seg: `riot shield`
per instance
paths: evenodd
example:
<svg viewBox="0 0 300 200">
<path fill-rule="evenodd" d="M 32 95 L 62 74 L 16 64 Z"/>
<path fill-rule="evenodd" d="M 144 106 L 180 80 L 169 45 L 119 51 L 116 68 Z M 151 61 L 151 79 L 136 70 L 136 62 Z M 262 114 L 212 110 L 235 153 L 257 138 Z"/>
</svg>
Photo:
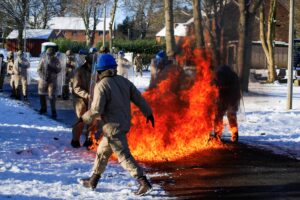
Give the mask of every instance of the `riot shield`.
<svg viewBox="0 0 300 200">
<path fill-rule="evenodd" d="M 78 61 L 77 61 L 75 53 L 70 55 L 66 55 L 66 65 L 63 86 L 62 93 L 62 97 L 64 100 L 68 100 L 72 91 L 72 78 L 73 80 L 75 70 L 79 67 Z"/>
<path fill-rule="evenodd" d="M 76 68 L 77 68 L 84 64 L 85 60 L 85 56 L 81 56 L 80 54 L 74 54 L 74 58 L 76 63 Z"/>
<path fill-rule="evenodd" d="M 82 54 L 75 54 L 75 58 L 77 63 L 78 63 L 78 67 L 82 66 L 85 62 L 85 59 L 86 55 Z"/>
<path fill-rule="evenodd" d="M 88 109 L 90 109 L 92 101 L 93 101 L 94 92 L 94 88 L 96 84 L 97 80 L 97 75 L 96 68 L 97 62 L 97 58 L 101 56 L 101 54 L 97 53 L 92 54 L 93 58 L 92 57 L 92 61 L 91 78 L 89 92 L 90 90 L 90 96 L 89 100 Z"/>
<path fill-rule="evenodd" d="M 24 58 L 28 61 L 29 65 L 29 68 L 31 67 L 31 56 L 29 52 L 24 52 Z M 27 84 L 30 85 L 31 83 L 31 81 L 32 77 L 31 79 L 32 74 L 31 76 L 31 71 L 32 70 L 28 69 L 27 69 Z"/>
<path fill-rule="evenodd" d="M 0 58 L 0 75 L 2 72 L 2 64 L 3 60 L 1 56 Z"/>
<path fill-rule="evenodd" d="M 63 86 L 65 85 L 66 73 L 66 55 L 64 53 L 58 52 L 57 51 L 56 56 L 60 63 L 61 69 L 62 70 L 58 73 L 57 78 L 57 84 L 56 95 L 58 96 L 62 96 L 63 92 Z"/>
<path fill-rule="evenodd" d="M 38 71 L 38 79 L 37 79 L 39 83 L 39 92 L 38 90 L 39 95 L 46 95 L 48 94 L 47 89 L 47 82 L 48 72 L 47 74 L 49 61 L 47 57 L 46 53 L 42 53 L 40 56 L 40 60 L 38 65 L 41 65 L 42 60 L 44 62 L 43 67 L 43 68 Z"/>
</svg>

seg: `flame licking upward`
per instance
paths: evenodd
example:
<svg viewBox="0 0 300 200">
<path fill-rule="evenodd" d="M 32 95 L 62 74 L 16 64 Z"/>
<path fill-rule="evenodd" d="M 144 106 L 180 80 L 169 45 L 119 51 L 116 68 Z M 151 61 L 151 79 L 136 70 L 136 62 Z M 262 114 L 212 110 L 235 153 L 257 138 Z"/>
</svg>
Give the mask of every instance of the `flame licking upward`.
<svg viewBox="0 0 300 200">
<path fill-rule="evenodd" d="M 192 154 L 207 147 L 207 141 L 209 134 L 213 129 L 213 125 L 214 113 L 216 108 L 215 101 L 218 95 L 218 91 L 216 87 L 211 84 L 213 79 L 213 73 L 210 67 L 210 59 L 204 59 L 200 50 L 191 51 L 188 47 L 188 41 L 183 46 L 185 54 L 177 58 L 177 62 L 182 63 L 187 59 L 195 63 L 197 72 L 194 84 L 188 89 L 180 89 L 182 80 L 181 73 L 176 66 L 170 67 L 166 78 L 159 83 L 156 88 L 146 91 L 143 95 L 153 110 L 156 125 L 154 129 L 149 125 L 145 125 L 145 118 L 137 108 L 133 106 L 132 113 L 132 125 L 128 137 L 129 146 L 133 155 L 137 160 L 144 161 L 159 162 L 168 160 L 173 161 Z"/>
</svg>

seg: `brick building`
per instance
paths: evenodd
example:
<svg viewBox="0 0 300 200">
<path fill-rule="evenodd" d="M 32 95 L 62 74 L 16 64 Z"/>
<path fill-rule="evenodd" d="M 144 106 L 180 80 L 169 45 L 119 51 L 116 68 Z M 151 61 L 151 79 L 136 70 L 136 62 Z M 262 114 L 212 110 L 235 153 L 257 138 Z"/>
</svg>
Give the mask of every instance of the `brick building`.
<svg viewBox="0 0 300 200">
<path fill-rule="evenodd" d="M 27 29 L 26 32 L 23 32 L 23 38 L 26 38 L 26 51 L 31 53 L 30 54 L 33 56 L 39 56 L 41 51 L 41 44 L 50 40 L 50 39 L 54 39 L 60 36 L 60 35 L 55 34 L 54 30 L 50 29 Z M 9 51 L 14 51 L 14 52 L 18 50 L 18 30 L 14 30 L 7 36 L 6 41 L 6 49 Z"/>
<path fill-rule="evenodd" d="M 48 23 L 48 28 L 54 30 L 56 34 L 61 34 L 64 38 L 69 39 L 74 41 L 85 42 L 86 40 L 85 26 L 82 18 L 80 17 L 53 17 Z M 105 27 L 105 30 L 106 39 L 109 39 L 109 35 L 108 33 L 110 18 L 106 18 L 106 22 L 104 27 L 104 18 L 99 18 L 99 21 L 96 27 L 95 40 L 94 46 L 97 42 L 102 41 L 104 31 Z M 90 30 L 92 30 L 94 22 L 93 24 L 93 18 L 90 18 Z"/>
</svg>

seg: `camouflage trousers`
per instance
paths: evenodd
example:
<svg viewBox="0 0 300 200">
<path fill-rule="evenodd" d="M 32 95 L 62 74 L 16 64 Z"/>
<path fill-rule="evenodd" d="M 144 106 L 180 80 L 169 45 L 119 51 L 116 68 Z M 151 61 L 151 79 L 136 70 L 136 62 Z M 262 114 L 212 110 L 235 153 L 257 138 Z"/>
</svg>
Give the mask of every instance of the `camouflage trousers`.
<svg viewBox="0 0 300 200">
<path fill-rule="evenodd" d="M 86 112 L 88 107 L 87 102 L 86 102 L 81 98 L 73 96 L 73 101 L 74 109 L 78 120 L 85 112 Z M 77 124 L 75 131 L 73 131 L 72 135 L 72 139 L 76 141 L 79 141 L 80 139 L 80 137 L 84 129 L 85 124 L 82 122 L 81 122 Z M 86 139 L 90 138 L 92 134 L 92 132 L 90 132 L 87 130 L 86 133 L 85 132 Z M 89 125 L 87 128 L 88 129 Z"/>
<path fill-rule="evenodd" d="M 27 77 L 25 76 L 18 75 L 14 75 L 14 87 L 19 91 L 17 91 L 20 96 L 21 92 L 23 95 L 23 96 L 27 96 Z"/>
<path fill-rule="evenodd" d="M 101 141 L 97 149 L 97 152 L 93 168 L 93 173 L 96 174 L 101 175 L 104 171 L 107 165 L 109 159 L 113 152 L 118 157 L 118 161 L 123 168 L 129 172 L 132 177 L 136 178 L 140 177 L 144 175 L 144 171 L 143 170 L 137 163 L 131 154 L 125 133 L 121 133 L 116 135 L 112 137 L 108 137 L 104 136 Z"/>
</svg>

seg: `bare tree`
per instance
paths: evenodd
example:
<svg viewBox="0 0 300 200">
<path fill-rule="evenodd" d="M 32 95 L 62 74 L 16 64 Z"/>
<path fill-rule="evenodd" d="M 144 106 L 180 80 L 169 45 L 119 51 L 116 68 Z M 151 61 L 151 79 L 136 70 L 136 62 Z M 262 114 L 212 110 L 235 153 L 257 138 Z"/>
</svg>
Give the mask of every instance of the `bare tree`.
<svg viewBox="0 0 300 200">
<path fill-rule="evenodd" d="M 29 25 L 33 28 L 39 28 L 46 29 L 48 25 L 48 21 L 53 17 L 58 15 L 60 7 L 59 6 L 59 0 L 30 0 L 30 15 L 32 18 L 33 19 L 29 21 Z"/>
<path fill-rule="evenodd" d="M 132 0 L 124 0 L 123 3 L 122 7 L 126 9 L 132 15 L 134 24 L 135 34 L 140 38 L 145 38 L 150 30 L 152 25 L 156 23 L 158 19 L 158 16 L 163 7 L 163 4 L 157 0 L 138 0 L 140 1 Z"/>
<path fill-rule="evenodd" d="M 263 49 L 266 56 L 267 61 L 268 65 L 268 82 L 272 83 L 275 81 L 276 77 L 275 65 L 274 58 L 274 46 L 275 26 L 276 10 L 277 0 L 270 0 L 270 3 L 268 17 L 266 24 L 267 33 L 265 33 L 265 1 L 262 5 L 260 9 L 260 37 Z"/>
<path fill-rule="evenodd" d="M 11 27 L 18 30 L 18 47 L 19 49 L 23 49 L 23 32 L 25 25 L 25 20 L 29 15 L 29 0 L 1 0 L 0 3 L 0 12 L 4 14 L 7 18 L 7 20 L 9 20 L 13 23 L 9 25 L 11 26 Z"/>
<path fill-rule="evenodd" d="M 173 57 L 175 52 L 175 45 L 174 30 L 173 13 L 173 0 L 164 0 L 164 10 L 165 16 L 166 34 L 166 52 L 168 56 L 169 57 Z"/>
<path fill-rule="evenodd" d="M 238 0 L 240 15 L 239 24 L 239 28 L 238 32 L 239 36 L 238 48 L 237 53 L 238 53 L 237 60 L 237 64 L 238 72 L 241 84 L 241 90 L 247 92 L 248 90 L 249 78 L 250 72 L 252 43 L 252 36 L 253 26 L 256 14 L 257 11 L 263 0 Z"/>
<path fill-rule="evenodd" d="M 203 3 L 203 9 L 206 14 L 207 20 L 208 18 L 208 22 L 206 25 L 206 29 L 208 30 L 211 48 L 211 49 L 213 53 L 213 66 L 217 66 L 225 62 L 224 47 L 224 45 L 222 44 L 224 32 L 224 16 L 225 6 L 230 2 L 227 0 L 204 0 Z"/>
<path fill-rule="evenodd" d="M 202 16 L 201 7 L 202 0 L 193 0 L 193 9 L 194 25 L 195 29 L 196 47 L 199 48 L 205 48 L 204 32 Z"/>
<path fill-rule="evenodd" d="M 110 52 L 112 52 L 113 40 L 113 28 L 115 17 L 115 15 L 117 7 L 118 0 L 113 0 L 113 4 L 110 15 L 110 19 L 111 21 L 109 23 L 109 38 L 110 36 L 109 40 L 110 38 L 109 42 L 109 46 Z"/>
<path fill-rule="evenodd" d="M 99 21 L 100 11 L 99 7 L 100 7 L 101 0 L 76 0 L 78 1 L 73 1 L 73 3 L 70 9 L 70 12 L 75 15 L 81 17 L 84 23 L 85 29 L 86 41 L 86 45 L 90 47 L 93 46 L 95 36 L 96 28 L 97 25 Z"/>
</svg>

